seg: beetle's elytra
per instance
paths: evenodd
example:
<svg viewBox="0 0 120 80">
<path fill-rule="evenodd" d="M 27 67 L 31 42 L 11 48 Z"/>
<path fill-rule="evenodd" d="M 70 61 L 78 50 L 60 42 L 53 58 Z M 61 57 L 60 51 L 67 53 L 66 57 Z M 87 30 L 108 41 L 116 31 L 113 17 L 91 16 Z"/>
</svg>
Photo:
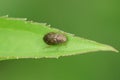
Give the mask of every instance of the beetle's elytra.
<svg viewBox="0 0 120 80">
<path fill-rule="evenodd" d="M 65 35 L 64 35 L 60 33 L 50 32 L 46 34 L 43 38 L 44 42 L 48 44 L 49 45 L 55 45 L 60 44 L 66 42 L 67 39 Z"/>
</svg>

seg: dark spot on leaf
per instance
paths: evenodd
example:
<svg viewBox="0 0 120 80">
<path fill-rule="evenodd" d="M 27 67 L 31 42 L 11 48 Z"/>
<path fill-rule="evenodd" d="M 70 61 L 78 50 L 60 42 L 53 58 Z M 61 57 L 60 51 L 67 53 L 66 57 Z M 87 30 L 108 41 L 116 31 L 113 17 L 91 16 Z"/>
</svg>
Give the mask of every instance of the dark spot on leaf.
<svg viewBox="0 0 120 80">
<path fill-rule="evenodd" d="M 44 42 L 48 44 L 49 45 L 54 45 L 61 44 L 67 41 L 67 40 L 66 36 L 60 33 L 50 32 L 46 34 L 43 38 Z"/>
</svg>

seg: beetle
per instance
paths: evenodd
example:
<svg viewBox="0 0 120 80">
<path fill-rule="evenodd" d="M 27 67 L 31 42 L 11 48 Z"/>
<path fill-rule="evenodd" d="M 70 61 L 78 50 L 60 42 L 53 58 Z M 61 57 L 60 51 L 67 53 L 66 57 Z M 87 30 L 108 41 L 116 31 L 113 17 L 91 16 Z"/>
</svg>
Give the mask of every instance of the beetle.
<svg viewBox="0 0 120 80">
<path fill-rule="evenodd" d="M 44 42 L 49 45 L 55 45 L 65 43 L 67 41 L 67 37 L 61 33 L 51 32 L 47 33 L 43 38 Z"/>
</svg>

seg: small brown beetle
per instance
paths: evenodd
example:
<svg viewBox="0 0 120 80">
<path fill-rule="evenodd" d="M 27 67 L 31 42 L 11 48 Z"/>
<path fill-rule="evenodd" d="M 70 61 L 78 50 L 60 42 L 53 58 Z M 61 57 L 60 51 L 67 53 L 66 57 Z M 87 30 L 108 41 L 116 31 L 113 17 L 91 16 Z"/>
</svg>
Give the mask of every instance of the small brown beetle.
<svg viewBox="0 0 120 80">
<path fill-rule="evenodd" d="M 66 42 L 67 39 L 65 35 L 64 35 L 60 33 L 50 32 L 46 34 L 43 38 L 43 39 L 45 42 L 46 43 L 49 45 L 55 45 L 60 44 Z"/>
</svg>

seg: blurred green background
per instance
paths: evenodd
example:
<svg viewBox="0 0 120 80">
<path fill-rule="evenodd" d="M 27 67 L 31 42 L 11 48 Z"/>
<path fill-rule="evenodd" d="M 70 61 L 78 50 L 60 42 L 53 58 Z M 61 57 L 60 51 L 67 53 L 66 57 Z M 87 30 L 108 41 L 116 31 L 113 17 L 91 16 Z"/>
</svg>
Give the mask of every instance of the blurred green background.
<svg viewBox="0 0 120 80">
<path fill-rule="evenodd" d="M 27 19 L 39 22 L 44 22 L 50 24 L 54 27 L 63 30 L 67 32 L 72 33 L 85 38 L 97 41 L 98 42 L 109 44 L 113 46 L 119 50 L 120 52 L 120 0 L 0 0 L 0 16 L 7 15 L 11 17 L 25 18 L 29 18 Z M 36 59 L 38 60 L 32 59 L 9 60 L 4 61 L 0 61 L 0 80 L 120 80 L 120 55 L 119 53 L 109 52 L 91 52 L 93 53 L 72 56 L 66 57 L 61 57 L 58 59 Z"/>
</svg>

